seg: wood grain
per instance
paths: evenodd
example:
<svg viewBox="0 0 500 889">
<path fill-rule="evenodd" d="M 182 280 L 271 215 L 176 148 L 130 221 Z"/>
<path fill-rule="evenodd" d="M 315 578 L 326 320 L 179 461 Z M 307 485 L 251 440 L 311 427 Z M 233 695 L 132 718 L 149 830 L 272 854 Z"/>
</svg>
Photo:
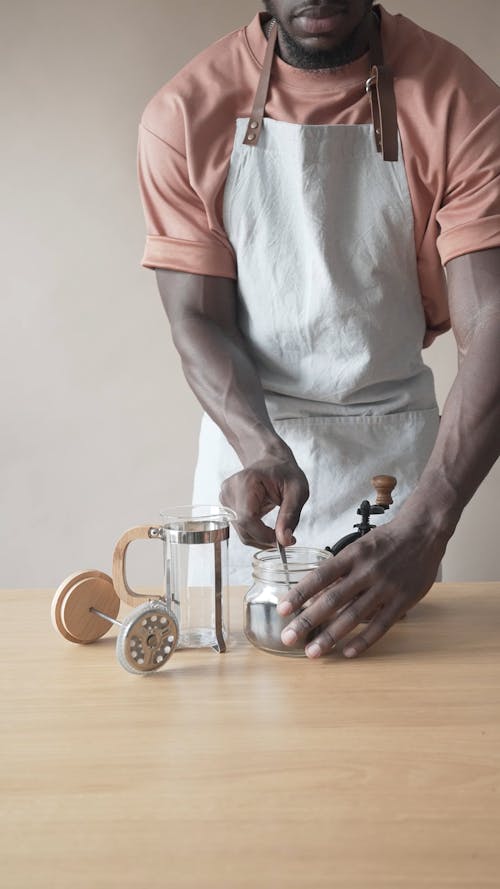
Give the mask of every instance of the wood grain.
<svg viewBox="0 0 500 889">
<path fill-rule="evenodd" d="M 50 627 L 51 590 L 2 592 L 2 715 L 0 884 L 11 889 L 106 889 L 110 887 L 150 889 L 251 889 L 361 889 L 480 889 L 499 886 L 499 847 L 500 673 L 498 642 L 500 584 L 437 585 L 424 601 L 373 650 L 354 662 L 335 656 L 315 662 L 272 657 L 251 648 L 237 629 L 226 656 L 207 651 L 177 651 L 164 671 L 142 679 L 120 669 L 114 651 L 115 628 L 95 645 L 77 646 L 65 641 Z M 232 625 L 241 626 L 241 592 L 233 591 Z"/>
</svg>

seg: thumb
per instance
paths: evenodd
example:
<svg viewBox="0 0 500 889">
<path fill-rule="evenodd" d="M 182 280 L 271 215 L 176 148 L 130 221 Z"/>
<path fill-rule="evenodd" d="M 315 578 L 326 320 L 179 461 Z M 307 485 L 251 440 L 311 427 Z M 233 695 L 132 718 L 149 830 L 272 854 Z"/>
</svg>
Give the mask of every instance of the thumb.
<svg viewBox="0 0 500 889">
<path fill-rule="evenodd" d="M 292 489 L 286 489 L 284 495 L 277 518 L 275 529 L 276 537 L 279 543 L 284 546 L 290 546 L 296 542 L 293 532 L 298 525 L 303 504 L 302 498 L 299 497 L 299 492 Z"/>
</svg>

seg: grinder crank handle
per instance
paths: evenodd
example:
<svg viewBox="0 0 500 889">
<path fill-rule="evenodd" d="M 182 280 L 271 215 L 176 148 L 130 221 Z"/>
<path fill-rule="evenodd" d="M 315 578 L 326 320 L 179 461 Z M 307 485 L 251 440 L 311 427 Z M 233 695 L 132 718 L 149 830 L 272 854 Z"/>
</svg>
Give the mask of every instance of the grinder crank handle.
<svg viewBox="0 0 500 889">
<path fill-rule="evenodd" d="M 381 507 L 385 510 L 389 508 L 393 503 L 392 492 L 398 483 L 395 477 L 387 475 L 377 475 L 372 478 L 372 485 L 376 492 L 376 498 L 375 505 Z"/>
</svg>

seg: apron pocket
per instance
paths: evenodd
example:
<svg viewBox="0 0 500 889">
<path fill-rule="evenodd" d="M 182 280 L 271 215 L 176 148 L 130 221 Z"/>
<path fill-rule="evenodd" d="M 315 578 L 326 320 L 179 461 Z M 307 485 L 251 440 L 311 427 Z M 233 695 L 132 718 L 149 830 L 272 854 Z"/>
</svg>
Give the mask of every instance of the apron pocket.
<svg viewBox="0 0 500 889">
<path fill-rule="evenodd" d="M 396 514 L 416 485 L 433 449 L 439 425 L 439 413 L 437 408 L 381 415 L 311 417 L 273 421 L 276 431 L 287 442 L 308 479 L 310 487 L 310 497 L 304 508 L 296 533 L 297 544 L 318 547 L 331 546 L 341 537 L 350 532 L 357 521 L 356 511 L 363 498 L 373 501 L 374 495 L 370 480 L 374 475 L 385 474 L 396 476 L 398 483 L 393 493 L 394 503 L 384 516 L 375 517 L 374 524 L 383 524 Z M 209 417 L 205 416 L 202 422 L 198 463 L 196 470 L 193 503 L 217 503 L 222 481 L 242 468 L 239 460 L 221 432 Z M 232 583 L 250 583 L 252 548 L 244 546 L 233 531 L 230 541 L 230 579 Z M 273 528 L 277 509 L 264 519 Z"/>
</svg>

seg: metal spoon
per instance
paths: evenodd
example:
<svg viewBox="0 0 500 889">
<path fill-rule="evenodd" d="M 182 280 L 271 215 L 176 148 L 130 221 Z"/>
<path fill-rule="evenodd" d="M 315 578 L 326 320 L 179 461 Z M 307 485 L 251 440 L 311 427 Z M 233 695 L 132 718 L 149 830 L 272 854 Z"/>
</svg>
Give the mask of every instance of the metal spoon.
<svg viewBox="0 0 500 889">
<path fill-rule="evenodd" d="M 283 567 L 287 584 L 290 589 L 291 583 L 290 576 L 288 567 L 288 563 L 287 559 L 286 550 L 284 546 L 277 541 L 277 545 Z"/>
</svg>

